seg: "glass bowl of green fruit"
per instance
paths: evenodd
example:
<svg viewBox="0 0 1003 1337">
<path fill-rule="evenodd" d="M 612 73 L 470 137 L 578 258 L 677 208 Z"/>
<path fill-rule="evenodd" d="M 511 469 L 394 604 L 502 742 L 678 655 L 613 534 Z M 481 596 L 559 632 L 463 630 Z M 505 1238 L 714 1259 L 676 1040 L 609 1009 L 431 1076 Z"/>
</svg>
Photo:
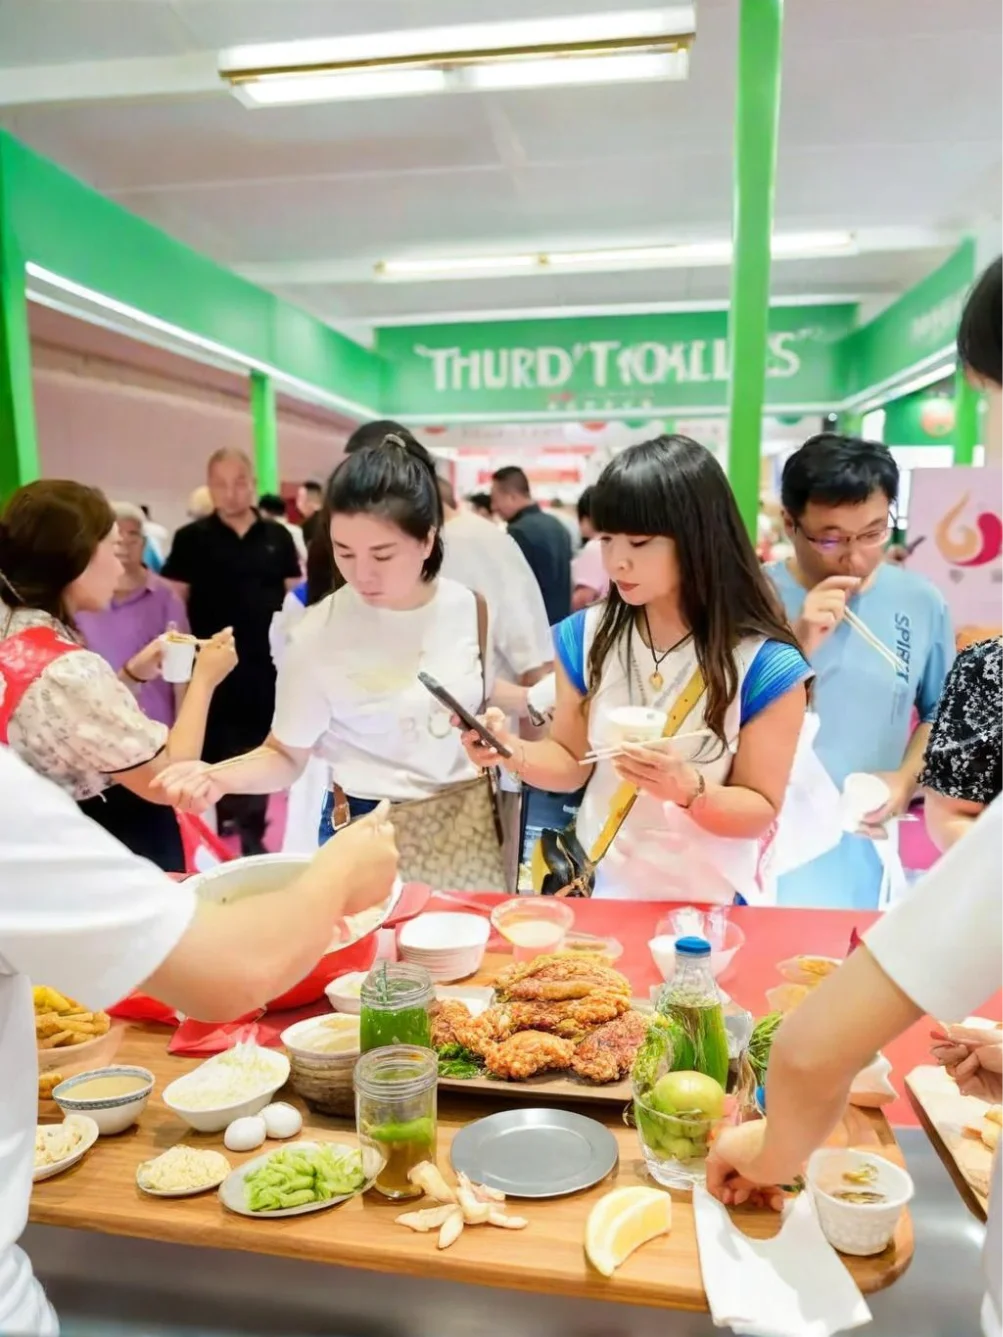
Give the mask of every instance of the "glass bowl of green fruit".
<svg viewBox="0 0 1003 1337">
<path fill-rule="evenodd" d="M 633 1117 L 648 1172 L 662 1186 L 686 1189 L 704 1180 L 706 1159 L 715 1129 L 726 1120 L 726 1098 L 724 1090 L 717 1081 L 701 1072 L 666 1072 L 644 1094 L 634 1093 Z"/>
</svg>

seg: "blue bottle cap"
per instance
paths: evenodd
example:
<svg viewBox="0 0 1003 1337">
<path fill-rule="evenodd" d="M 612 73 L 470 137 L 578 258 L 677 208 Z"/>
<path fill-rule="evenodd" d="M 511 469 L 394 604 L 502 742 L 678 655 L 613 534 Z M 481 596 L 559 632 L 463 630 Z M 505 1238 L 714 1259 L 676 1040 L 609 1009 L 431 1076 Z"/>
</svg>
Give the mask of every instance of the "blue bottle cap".
<svg viewBox="0 0 1003 1337">
<path fill-rule="evenodd" d="M 681 938 L 676 941 L 675 948 L 677 955 L 693 958 L 709 957 L 711 953 L 711 947 L 708 940 L 695 936 Z"/>
</svg>

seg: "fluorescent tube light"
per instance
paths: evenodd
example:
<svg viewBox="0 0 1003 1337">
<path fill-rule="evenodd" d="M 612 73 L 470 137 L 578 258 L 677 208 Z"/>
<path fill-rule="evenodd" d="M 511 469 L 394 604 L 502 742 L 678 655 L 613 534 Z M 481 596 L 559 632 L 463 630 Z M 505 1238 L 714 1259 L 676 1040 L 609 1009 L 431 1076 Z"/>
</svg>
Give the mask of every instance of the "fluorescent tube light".
<svg viewBox="0 0 1003 1337">
<path fill-rule="evenodd" d="M 371 99 L 387 97 L 401 97 L 442 93 L 447 90 L 447 73 L 437 69 L 408 69 L 404 68 L 362 72 L 320 74 L 296 77 L 271 76 L 233 86 L 236 96 L 248 106 L 257 107 L 306 104 L 316 102 Z"/>
<path fill-rule="evenodd" d="M 433 65 L 445 54 L 474 53 L 505 53 L 524 48 L 558 47 L 566 50 L 591 43 L 631 43 L 694 35 L 695 17 L 693 4 L 657 8 L 550 18 L 457 25 L 240 46 L 221 51 L 218 64 L 221 75 L 230 80 L 271 71 L 275 73 L 396 61 L 421 61 Z"/>
<path fill-rule="evenodd" d="M 683 80 L 688 75 L 688 51 L 680 51 L 606 56 L 528 59 L 516 62 L 496 62 L 471 67 L 463 72 L 464 82 L 477 91 L 490 91 L 551 86 L 589 85 L 658 79 Z"/>
<path fill-rule="evenodd" d="M 279 387 L 299 396 L 351 414 L 362 419 L 375 417 L 377 409 L 359 403 L 282 371 L 273 365 L 259 360 L 78 283 L 32 262 L 25 264 L 26 277 L 36 280 L 40 287 L 28 286 L 28 298 L 47 304 L 50 296 L 46 290 L 52 288 L 76 298 L 78 303 L 76 310 L 70 302 L 63 305 L 65 312 L 85 320 L 89 318 L 88 306 L 94 306 L 127 322 L 133 322 L 171 340 L 198 350 L 206 355 L 216 364 L 250 371 L 255 370 L 270 375 Z M 109 328 L 116 327 L 108 321 Z"/>
<path fill-rule="evenodd" d="M 446 259 L 425 259 L 386 261 L 376 265 L 378 277 L 393 280 L 463 277 L 484 274 L 528 272 L 539 267 L 541 259 L 538 255 L 527 254 L 506 256 L 475 256 Z"/>
<path fill-rule="evenodd" d="M 417 259 L 379 262 L 374 269 L 378 278 L 391 281 L 408 281 L 555 272 L 612 272 L 625 269 L 650 269 L 723 266 L 731 263 L 732 243 L 727 238 L 670 245 L 628 247 L 471 257 Z M 773 238 L 773 259 L 781 260 L 856 253 L 857 247 L 853 233 L 779 234 Z"/>
<path fill-rule="evenodd" d="M 246 105 L 254 106 L 369 97 L 599 83 L 636 79 L 685 78 L 688 70 L 687 49 L 694 36 L 695 15 L 692 4 L 664 8 L 422 29 L 230 48 L 219 54 L 218 72 Z M 389 73 L 426 75 L 427 81 L 384 82 Z"/>
</svg>

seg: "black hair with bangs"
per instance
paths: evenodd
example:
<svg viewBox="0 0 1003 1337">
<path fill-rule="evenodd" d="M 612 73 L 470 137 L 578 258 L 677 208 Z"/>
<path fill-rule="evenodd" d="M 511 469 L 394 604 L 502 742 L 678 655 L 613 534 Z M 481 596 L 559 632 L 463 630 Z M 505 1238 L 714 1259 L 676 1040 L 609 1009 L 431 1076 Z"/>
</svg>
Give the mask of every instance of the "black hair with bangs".
<svg viewBox="0 0 1003 1337">
<path fill-rule="evenodd" d="M 660 436 L 625 450 L 606 466 L 590 498 L 591 519 L 598 533 L 668 537 L 674 542 L 680 577 L 680 611 L 691 632 L 707 691 L 706 724 L 725 747 L 725 715 L 740 686 L 733 652 L 742 640 L 759 636 L 798 645 L 757 558 L 725 474 L 710 451 L 686 436 Z M 588 657 L 588 695 L 597 692 L 605 663 L 633 623 L 638 611 L 623 600 L 612 584 Z"/>
</svg>

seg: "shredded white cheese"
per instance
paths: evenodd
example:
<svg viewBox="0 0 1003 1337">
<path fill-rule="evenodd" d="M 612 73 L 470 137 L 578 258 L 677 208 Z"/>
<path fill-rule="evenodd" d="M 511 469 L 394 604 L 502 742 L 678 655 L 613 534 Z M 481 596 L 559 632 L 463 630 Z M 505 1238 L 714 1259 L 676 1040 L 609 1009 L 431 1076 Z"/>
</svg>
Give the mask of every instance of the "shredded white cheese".
<svg viewBox="0 0 1003 1337">
<path fill-rule="evenodd" d="M 177 1192 L 189 1190 L 193 1191 L 216 1184 L 230 1172 L 231 1167 L 226 1157 L 213 1150 L 197 1150 L 181 1144 L 170 1149 L 151 1161 L 144 1163 L 139 1169 L 139 1179 L 142 1187 L 158 1192 Z"/>
<path fill-rule="evenodd" d="M 172 1085 L 171 1098 L 182 1108 L 195 1111 L 220 1108 L 240 1103 L 274 1087 L 278 1078 L 277 1068 L 282 1064 L 276 1062 L 278 1056 L 263 1047 L 253 1046 L 247 1050 L 237 1047 L 210 1059 L 189 1075 L 179 1079 Z"/>
<path fill-rule="evenodd" d="M 84 1140 L 84 1132 L 82 1127 L 74 1121 L 66 1121 L 58 1125 L 40 1125 L 36 1127 L 34 1165 L 36 1169 L 49 1168 L 73 1154 Z"/>
</svg>

